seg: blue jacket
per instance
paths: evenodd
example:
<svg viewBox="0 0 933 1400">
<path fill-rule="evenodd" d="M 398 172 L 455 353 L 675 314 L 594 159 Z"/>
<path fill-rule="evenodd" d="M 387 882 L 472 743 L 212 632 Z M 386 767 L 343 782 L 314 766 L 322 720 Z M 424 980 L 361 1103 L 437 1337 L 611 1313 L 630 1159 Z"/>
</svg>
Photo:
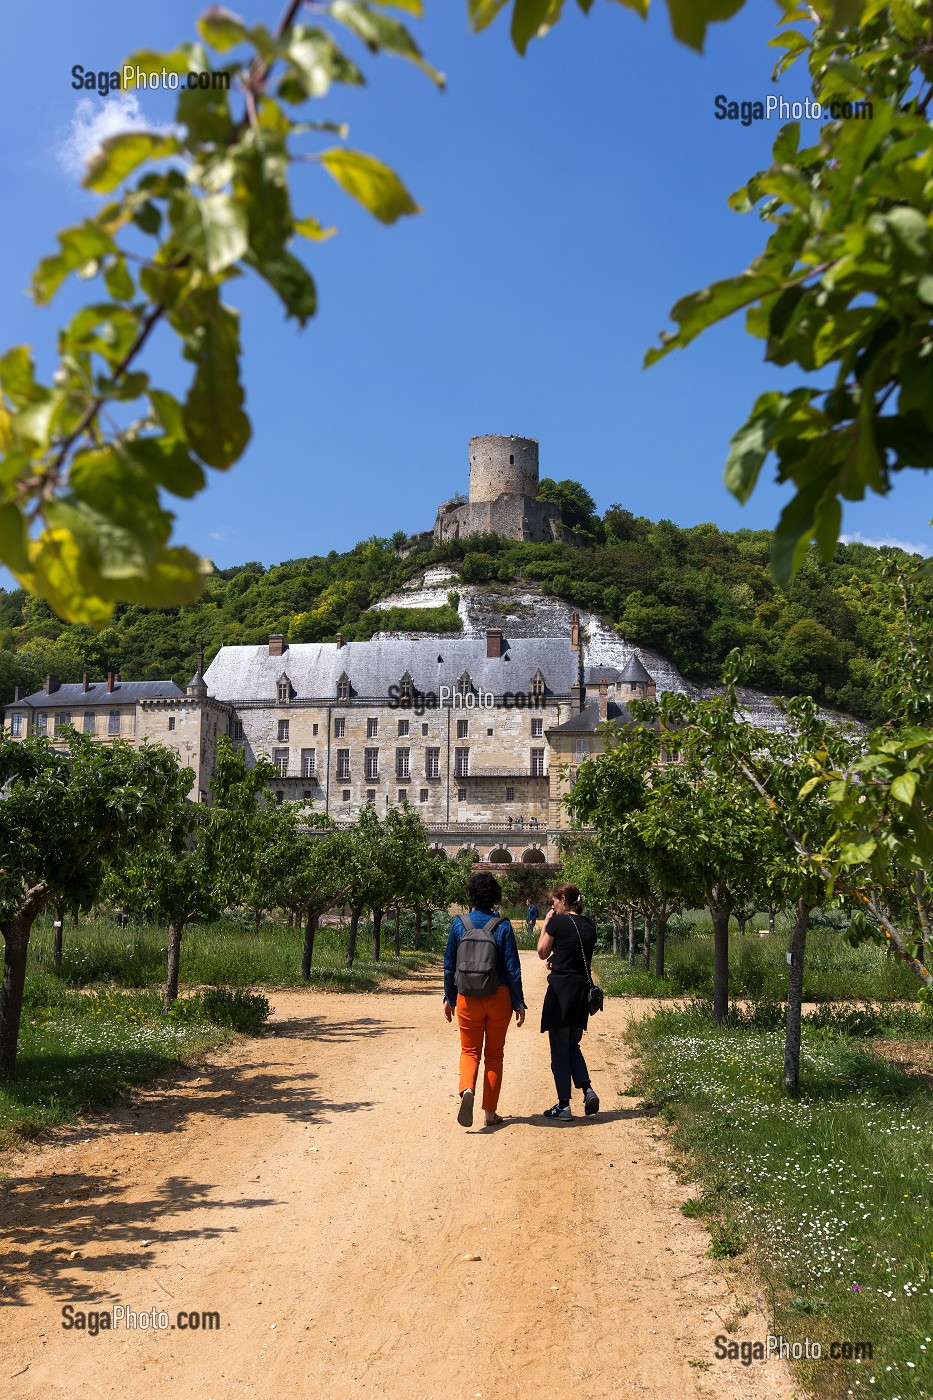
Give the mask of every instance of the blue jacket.
<svg viewBox="0 0 933 1400">
<path fill-rule="evenodd" d="M 513 1005 L 516 1010 L 525 1004 L 521 979 L 521 970 L 516 941 L 510 920 L 503 918 L 491 932 L 498 949 L 498 961 L 497 970 L 499 986 L 509 986 Z M 465 931 L 464 924 L 459 915 L 452 921 L 444 957 L 444 997 L 452 1007 L 456 1005 L 457 991 L 455 978 L 457 949 Z M 473 928 L 482 928 L 493 917 L 494 911 L 471 910 L 468 916 Z"/>
</svg>

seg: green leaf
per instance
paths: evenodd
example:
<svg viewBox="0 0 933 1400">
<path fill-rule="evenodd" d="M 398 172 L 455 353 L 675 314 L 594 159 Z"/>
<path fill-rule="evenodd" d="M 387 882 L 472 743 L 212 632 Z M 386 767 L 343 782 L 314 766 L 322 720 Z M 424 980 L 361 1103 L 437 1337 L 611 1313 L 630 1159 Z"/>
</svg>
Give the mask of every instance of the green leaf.
<svg viewBox="0 0 933 1400">
<path fill-rule="evenodd" d="M 428 75 L 438 86 L 444 87 L 445 78 L 425 61 L 419 48 L 405 26 L 399 20 L 373 10 L 360 0 L 332 0 L 330 12 L 334 19 L 348 27 L 374 52 L 381 50 L 395 54 L 412 62 Z"/>
<path fill-rule="evenodd" d="M 733 436 L 724 471 L 724 482 L 728 490 L 744 505 L 749 499 L 756 484 L 762 466 L 769 452 L 790 400 L 779 391 L 769 391 L 757 399 L 749 419 Z"/>
<path fill-rule="evenodd" d="M 95 591 L 93 574 L 85 567 L 81 547 L 70 531 L 60 526 L 47 529 L 38 540 L 31 542 L 29 548 L 30 564 L 28 570 L 13 569 L 14 574 L 28 590 L 44 598 L 66 621 L 84 623 L 96 628 L 104 626 L 113 614 L 113 602 Z"/>
<path fill-rule="evenodd" d="M 274 138 L 264 138 L 275 142 L 275 150 L 268 151 L 254 138 L 236 156 L 234 188 L 236 197 L 246 216 L 250 251 L 260 261 L 283 252 L 293 227 L 287 179 L 287 166 L 283 149 Z"/>
<path fill-rule="evenodd" d="M 648 16 L 650 0 L 617 0 L 617 2 L 639 14 L 644 20 Z"/>
<path fill-rule="evenodd" d="M 468 12 L 470 24 L 474 31 L 479 32 L 487 27 L 507 4 L 509 0 L 469 0 Z"/>
<path fill-rule="evenodd" d="M 901 774 L 891 782 L 890 789 L 891 796 L 897 801 L 905 805 L 910 805 L 913 801 L 917 786 L 917 778 L 915 773 L 910 770 Z"/>
<path fill-rule="evenodd" d="M 222 88 L 192 88 L 184 87 L 179 94 L 177 102 L 177 119 L 186 127 L 190 142 L 214 144 L 219 147 L 228 147 L 234 144 L 236 137 L 235 125 L 230 114 L 229 92 Z"/>
<path fill-rule="evenodd" d="M 285 250 L 278 254 L 261 260 L 249 260 L 277 293 L 285 306 L 289 317 L 294 316 L 303 327 L 316 310 L 316 291 L 314 282 L 304 265 L 291 253 Z"/>
<path fill-rule="evenodd" d="M 167 547 L 158 554 L 144 577 L 122 581 L 120 587 L 120 597 L 128 602 L 150 607 L 178 607 L 194 602 L 203 593 L 205 581 L 211 570 L 211 564 L 185 547 Z"/>
<path fill-rule="evenodd" d="M 195 361 L 197 369 L 183 409 L 184 421 L 188 444 L 208 466 L 224 470 L 238 459 L 250 439 L 250 423 L 243 409 L 244 394 L 239 379 L 239 334 L 237 313 L 221 305 L 216 293 L 200 295 L 195 305 L 200 322 L 186 341 L 185 357 Z"/>
<path fill-rule="evenodd" d="M 153 389 L 148 393 L 155 417 L 169 438 L 181 442 L 186 441 L 182 407 L 171 393 L 163 390 Z"/>
<path fill-rule="evenodd" d="M 309 216 L 295 221 L 293 226 L 295 232 L 312 241 L 323 241 L 333 236 L 337 231 L 335 226 L 324 227 L 315 217 Z"/>
<path fill-rule="evenodd" d="M 423 18 L 424 13 L 423 0 L 373 0 L 374 3 L 398 9 L 411 14 L 419 18 Z"/>
<path fill-rule="evenodd" d="M 648 350 L 643 365 L 647 368 L 662 358 L 674 348 L 683 348 L 707 327 L 780 288 L 781 284 L 777 278 L 746 271 L 685 297 L 676 303 L 671 312 L 671 318 L 680 324 L 677 334 L 661 333 L 662 347 Z"/>
<path fill-rule="evenodd" d="M 673 31 L 677 39 L 702 53 L 705 41 L 707 27 L 712 22 L 728 19 L 743 7 L 744 0 L 667 0 L 668 8 Z"/>
<path fill-rule="evenodd" d="M 153 481 L 173 494 L 183 498 L 191 498 L 203 489 L 206 483 L 205 473 L 201 465 L 192 458 L 182 443 L 166 438 L 137 438 L 123 442 L 124 450 L 130 458 L 141 466 Z"/>
<path fill-rule="evenodd" d="M 197 29 L 202 38 L 216 50 L 223 53 L 249 38 L 249 29 L 240 17 L 220 5 L 212 5 L 197 19 Z"/>
<path fill-rule="evenodd" d="M 279 86 L 279 92 L 284 100 L 294 103 L 325 96 L 333 81 L 363 86 L 365 80 L 359 69 L 336 44 L 331 35 L 321 28 L 298 25 L 291 31 L 285 51 L 291 67 Z"/>
<path fill-rule="evenodd" d="M 0 505 L 0 560 L 14 570 L 23 571 L 29 569 L 28 542 L 25 521 L 19 508 L 13 501 Z"/>
<path fill-rule="evenodd" d="M 519 53 L 524 54 L 530 41 L 553 25 L 559 19 L 564 0 L 514 0 L 511 28 L 511 36 L 514 44 Z"/>
<path fill-rule="evenodd" d="M 144 161 L 162 158 L 179 152 L 180 148 L 177 138 L 149 132 L 129 131 L 105 138 L 89 159 L 87 173 L 82 183 L 84 187 L 99 193 L 107 193 L 113 190 Z"/>
<path fill-rule="evenodd" d="M 212 275 L 216 275 L 231 266 L 244 256 L 248 247 L 247 221 L 244 211 L 229 195 L 219 194 L 198 197 L 188 190 L 172 199 L 169 208 L 170 221 L 174 232 L 179 241 L 199 265 Z"/>
<path fill-rule="evenodd" d="M 324 167 L 343 189 L 358 201 L 383 223 L 390 224 L 402 216 L 421 212 L 397 174 L 376 158 L 362 152 L 332 147 L 321 154 L 320 159 Z"/>
<path fill-rule="evenodd" d="M 0 359 L 0 386 L 15 406 L 22 407 L 45 396 L 46 391 L 35 383 L 34 368 L 28 346 L 15 346 L 4 353 Z"/>
<path fill-rule="evenodd" d="M 135 286 L 123 257 L 118 257 L 109 261 L 104 273 L 104 279 L 108 292 L 116 301 L 131 301 L 135 294 Z"/>
</svg>

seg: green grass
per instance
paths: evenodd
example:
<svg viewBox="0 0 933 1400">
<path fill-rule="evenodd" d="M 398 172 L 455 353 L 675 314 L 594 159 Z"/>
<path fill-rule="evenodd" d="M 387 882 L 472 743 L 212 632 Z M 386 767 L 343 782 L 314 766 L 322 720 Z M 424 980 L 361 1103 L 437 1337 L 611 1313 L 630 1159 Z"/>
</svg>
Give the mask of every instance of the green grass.
<svg viewBox="0 0 933 1400">
<path fill-rule="evenodd" d="M 817 926 L 808 933 L 805 967 L 804 994 L 807 1001 L 916 999 L 919 987 L 916 977 L 882 946 L 868 942 L 852 947 L 838 928 Z M 598 953 L 593 963 L 599 979 L 608 995 L 667 997 L 690 995 L 711 996 L 713 968 L 712 933 L 708 918 L 692 924 L 682 921 L 667 936 L 664 979 L 643 970 L 640 952 L 634 968 L 629 968 L 626 959 L 607 953 Z M 778 1001 L 786 996 L 788 935 L 780 923 L 776 934 L 762 936 L 756 931 L 741 938 L 735 931 L 730 936 L 730 996 Z M 650 956 L 654 967 L 654 949 Z"/>
<path fill-rule="evenodd" d="M 251 997 L 245 989 L 305 986 L 298 973 L 302 934 L 268 922 L 257 931 L 236 918 L 188 928 L 183 939 L 180 977 L 181 1001 L 169 1019 L 161 1015 L 161 989 L 165 976 L 166 943 L 164 929 L 135 926 L 122 930 L 111 917 L 82 920 L 78 930 L 65 926 L 63 967 L 53 969 L 51 919 L 37 921 L 31 941 L 15 1084 L 0 1086 L 0 1148 L 75 1118 L 89 1108 L 106 1103 L 125 1087 L 144 1083 L 230 1039 L 230 1027 L 259 1030 L 263 1019 L 262 997 Z M 391 956 L 393 927 L 388 926 L 382 943 L 388 955 L 377 964 L 371 961 L 371 926 L 360 924 L 359 955 L 353 969 L 345 968 L 346 930 L 325 928 L 317 933 L 311 985 L 339 990 L 374 991 L 385 978 L 401 977 L 436 958 L 432 949 Z M 240 989 L 224 993 L 213 988 Z"/>
<path fill-rule="evenodd" d="M 780 1089 L 783 1038 L 780 1031 L 754 1025 L 754 1017 L 733 1015 L 724 1027 L 715 1028 L 705 1008 L 695 1004 L 683 1011 L 663 1007 L 629 1031 L 642 1061 L 638 1093 L 666 1115 L 689 1174 L 700 1183 L 701 1195 L 684 1207 L 684 1215 L 703 1215 L 711 1233 L 710 1255 L 722 1259 L 744 1254 L 763 1279 L 771 1329 L 792 1343 L 808 1337 L 825 1348 L 822 1360 L 799 1363 L 799 1379 L 815 1396 L 872 1395 L 914 1400 L 933 1394 L 933 1244 L 929 1212 L 933 1182 L 933 1095 L 921 1080 L 906 1075 L 837 1028 L 805 1029 L 800 1097 L 789 1099 Z M 832 1361 L 827 1355 L 831 1340 L 873 1343 L 872 1362 Z M 904 1035 L 905 1023 L 894 1016 L 887 1029 Z M 925 1028 L 919 1016 L 910 1025 L 915 1036 Z"/>
</svg>

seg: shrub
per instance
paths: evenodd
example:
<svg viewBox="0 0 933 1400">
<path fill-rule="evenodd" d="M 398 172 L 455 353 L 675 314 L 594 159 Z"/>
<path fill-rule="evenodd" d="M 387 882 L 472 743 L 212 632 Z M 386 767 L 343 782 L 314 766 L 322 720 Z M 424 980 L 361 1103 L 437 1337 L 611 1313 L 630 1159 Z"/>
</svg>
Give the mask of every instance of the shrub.
<svg viewBox="0 0 933 1400">
<path fill-rule="evenodd" d="M 206 1021 L 248 1034 L 256 1034 L 268 1019 L 271 1009 L 268 1000 L 264 995 L 241 990 L 231 991 L 224 988 L 211 988 L 193 994 L 175 1003 L 168 1014 L 170 1019 L 181 1023 Z"/>
</svg>

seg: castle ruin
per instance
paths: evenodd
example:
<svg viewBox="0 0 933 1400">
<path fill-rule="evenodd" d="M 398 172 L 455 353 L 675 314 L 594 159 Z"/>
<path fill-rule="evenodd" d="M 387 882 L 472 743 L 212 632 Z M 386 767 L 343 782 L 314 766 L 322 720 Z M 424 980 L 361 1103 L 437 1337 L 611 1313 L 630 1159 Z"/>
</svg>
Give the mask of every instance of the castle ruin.
<svg viewBox="0 0 933 1400">
<path fill-rule="evenodd" d="M 469 446 L 470 472 L 468 501 L 454 500 L 446 502 L 439 508 L 434 528 L 434 544 L 439 545 L 465 536 L 492 533 L 520 541 L 539 542 L 572 540 L 571 532 L 563 526 L 560 508 L 555 504 L 538 498 L 538 440 L 512 436 L 483 435 L 471 438 Z"/>
</svg>

